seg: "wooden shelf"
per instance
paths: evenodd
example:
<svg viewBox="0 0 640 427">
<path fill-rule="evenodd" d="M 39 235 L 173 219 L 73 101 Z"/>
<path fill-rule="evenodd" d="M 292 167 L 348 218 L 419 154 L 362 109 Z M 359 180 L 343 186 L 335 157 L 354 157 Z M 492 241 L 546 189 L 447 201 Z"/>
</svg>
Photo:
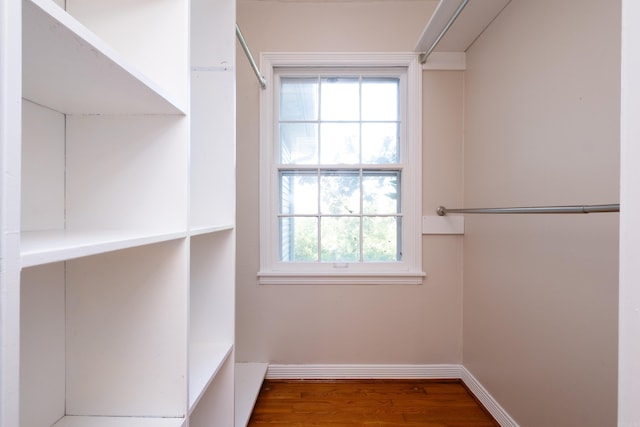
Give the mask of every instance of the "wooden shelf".
<svg viewBox="0 0 640 427">
<path fill-rule="evenodd" d="M 173 101 L 162 88 L 141 73 L 106 43 L 51 0 L 23 0 L 23 27 L 29 30 L 23 32 L 23 98 L 64 113 L 73 114 L 184 114 L 186 108 Z"/>
<path fill-rule="evenodd" d="M 267 371 L 268 363 L 236 363 L 235 368 L 235 427 L 246 427 L 250 418 L 251 414 Z"/>
<path fill-rule="evenodd" d="M 77 231 L 60 230 L 56 231 L 45 231 L 23 232 L 21 236 L 21 267 L 28 267 L 93 255 L 145 245 L 178 239 L 187 237 L 185 231 L 162 232 L 156 233 L 136 231 L 119 231 L 115 230 L 101 231 Z"/>
<path fill-rule="evenodd" d="M 469 47 L 491 22 L 506 7 L 510 0 L 470 0 L 458 17 L 440 40 L 434 52 L 464 52 Z M 462 0 L 441 0 L 419 40 L 415 49 L 416 52 L 425 52 L 434 43 L 445 26 L 460 4 Z"/>
<path fill-rule="evenodd" d="M 52 426 L 55 427 L 181 427 L 185 425 L 185 418 L 163 418 L 119 417 L 102 417 L 80 416 L 65 416 Z"/>
<path fill-rule="evenodd" d="M 233 345 L 229 343 L 192 343 L 189 347 L 189 411 L 191 412 L 196 406 L 198 402 L 224 363 L 231 353 Z"/>
</svg>

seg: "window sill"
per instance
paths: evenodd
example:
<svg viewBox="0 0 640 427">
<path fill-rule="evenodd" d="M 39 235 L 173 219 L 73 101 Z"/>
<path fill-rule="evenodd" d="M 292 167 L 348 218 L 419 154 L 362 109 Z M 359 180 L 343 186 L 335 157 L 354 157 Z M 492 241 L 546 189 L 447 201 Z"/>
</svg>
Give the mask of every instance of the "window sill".
<svg viewBox="0 0 640 427">
<path fill-rule="evenodd" d="M 393 273 L 364 273 L 342 274 L 304 273 L 297 272 L 293 273 L 275 272 L 271 271 L 265 272 L 263 271 L 258 273 L 258 282 L 262 285 L 289 285 L 293 284 L 298 285 L 374 285 L 421 285 L 426 274 L 419 271 L 415 272 Z"/>
</svg>

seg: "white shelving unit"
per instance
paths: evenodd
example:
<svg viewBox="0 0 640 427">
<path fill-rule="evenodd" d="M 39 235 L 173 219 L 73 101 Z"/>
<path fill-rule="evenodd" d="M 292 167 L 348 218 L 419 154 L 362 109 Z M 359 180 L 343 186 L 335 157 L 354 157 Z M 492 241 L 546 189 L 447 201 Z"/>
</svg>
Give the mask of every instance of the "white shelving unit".
<svg viewBox="0 0 640 427">
<path fill-rule="evenodd" d="M 234 426 L 235 170 L 235 0 L 166 0 L 158 3 L 134 0 L 21 0 L 0 0 L 0 22 L 12 37 L 0 40 L 0 73 L 1 175 L 0 313 L 2 330 L 0 360 L 0 427 L 131 427 Z"/>
<path fill-rule="evenodd" d="M 191 427 L 233 426 L 234 412 L 234 389 L 235 295 L 235 146 L 224 141 L 235 141 L 235 0 L 191 0 L 190 9 L 190 125 L 191 152 L 190 161 L 190 294 L 190 332 L 189 341 L 190 359 L 188 413 Z"/>
</svg>

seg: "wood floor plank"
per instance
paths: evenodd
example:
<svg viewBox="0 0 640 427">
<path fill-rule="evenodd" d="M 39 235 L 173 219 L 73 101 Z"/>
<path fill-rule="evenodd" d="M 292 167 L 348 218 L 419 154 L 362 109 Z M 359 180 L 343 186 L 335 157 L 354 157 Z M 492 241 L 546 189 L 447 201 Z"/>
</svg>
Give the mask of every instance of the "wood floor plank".
<svg viewBox="0 0 640 427">
<path fill-rule="evenodd" d="M 321 380 L 314 381 L 266 380 L 263 384 L 251 417 L 248 427 L 393 427 L 419 426 L 426 427 L 497 427 L 497 423 L 474 398 L 459 380 Z"/>
</svg>

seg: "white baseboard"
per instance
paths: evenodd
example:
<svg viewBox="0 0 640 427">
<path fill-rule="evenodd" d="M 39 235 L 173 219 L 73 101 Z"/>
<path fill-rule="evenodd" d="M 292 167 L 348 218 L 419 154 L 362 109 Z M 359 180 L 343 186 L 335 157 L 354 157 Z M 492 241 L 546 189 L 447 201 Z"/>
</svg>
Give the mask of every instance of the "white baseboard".
<svg viewBox="0 0 640 427">
<path fill-rule="evenodd" d="M 435 379 L 452 378 L 461 378 L 461 365 L 362 365 L 340 364 L 317 364 L 315 365 L 269 365 L 266 376 L 267 379 L 385 379 L 389 378 L 398 379 L 414 379 L 431 378 Z"/>
<path fill-rule="evenodd" d="M 473 375 L 462 365 L 462 372 L 461 379 L 467 387 L 482 404 L 498 423 L 502 427 L 518 427 L 518 425 L 501 406 L 489 393 Z"/>
<path fill-rule="evenodd" d="M 267 368 L 266 379 L 460 379 L 502 427 L 518 427 L 518 425 L 489 393 L 469 371 L 462 365 L 405 365 L 387 364 L 365 365 L 337 364 L 291 365 L 284 365 L 272 364 Z"/>
</svg>

